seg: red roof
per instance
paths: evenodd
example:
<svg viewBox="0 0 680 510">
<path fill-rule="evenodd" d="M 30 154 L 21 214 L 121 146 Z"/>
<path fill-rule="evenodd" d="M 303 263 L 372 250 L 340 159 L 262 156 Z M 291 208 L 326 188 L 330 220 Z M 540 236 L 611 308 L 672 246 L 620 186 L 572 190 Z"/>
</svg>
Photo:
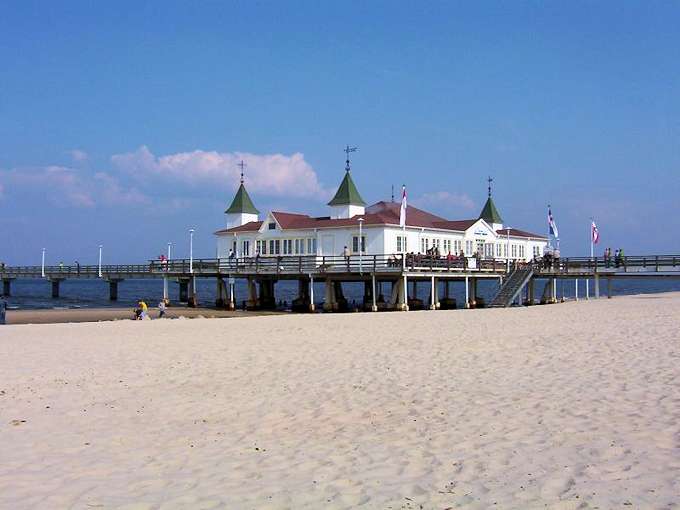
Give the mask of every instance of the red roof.
<svg viewBox="0 0 680 510">
<path fill-rule="evenodd" d="M 517 229 L 509 228 L 510 236 L 516 237 L 520 237 L 540 239 L 547 239 L 547 237 L 536 234 L 524 231 Z M 495 232 L 501 236 L 507 235 L 508 229 L 500 229 Z"/>
<path fill-rule="evenodd" d="M 328 228 L 354 226 L 359 226 L 358 218 L 363 218 L 364 226 L 391 225 L 399 225 L 400 213 L 400 203 L 381 201 L 366 208 L 364 215 L 356 215 L 352 218 L 336 219 L 328 217 L 313 217 L 302 214 L 276 211 L 272 211 L 272 215 L 283 230 L 294 230 L 320 228 Z M 448 220 L 409 205 L 406 214 L 406 224 L 410 227 L 421 227 L 463 232 L 479 220 L 478 219 L 460 220 Z M 216 234 L 259 231 L 263 222 L 248 222 L 241 226 L 219 230 Z M 542 238 L 539 236 L 511 228 L 511 235 L 521 237 L 529 237 Z"/>
</svg>

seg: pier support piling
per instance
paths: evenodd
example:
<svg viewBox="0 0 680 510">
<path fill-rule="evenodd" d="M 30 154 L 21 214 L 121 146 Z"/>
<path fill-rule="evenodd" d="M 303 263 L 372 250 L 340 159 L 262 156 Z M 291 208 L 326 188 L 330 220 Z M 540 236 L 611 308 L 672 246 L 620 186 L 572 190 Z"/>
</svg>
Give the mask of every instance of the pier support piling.
<svg viewBox="0 0 680 510">
<path fill-rule="evenodd" d="M 189 293 L 187 305 L 190 307 L 197 307 L 198 305 L 197 286 L 196 288 L 197 281 L 196 277 L 192 277 L 189 281 Z"/>
<path fill-rule="evenodd" d="M 108 281 L 109 285 L 109 300 L 112 301 L 117 301 L 118 299 L 118 285 L 121 280 L 113 279 Z"/>
<path fill-rule="evenodd" d="M 531 278 L 527 285 L 528 287 L 528 305 L 534 305 L 535 293 L 535 279 Z"/>
<path fill-rule="evenodd" d="M 600 295 L 599 280 L 599 275 L 596 273 L 594 276 L 594 289 L 595 299 L 599 299 Z"/>
<path fill-rule="evenodd" d="M 402 292 L 403 290 L 403 300 L 401 306 L 401 310 L 403 311 L 407 311 L 409 310 L 408 299 L 408 284 L 407 277 L 405 274 L 403 277 Z"/>
<path fill-rule="evenodd" d="M 187 303 L 188 301 L 188 292 L 189 280 L 183 279 L 179 281 L 179 302 L 182 303 Z"/>
<path fill-rule="evenodd" d="M 52 298 L 59 298 L 60 296 L 60 285 L 61 279 L 52 279 L 51 282 L 51 294 Z"/>
<path fill-rule="evenodd" d="M 324 297 L 323 310 L 329 312 L 334 310 L 335 306 L 335 294 L 332 280 L 326 278 L 324 285 Z"/>
<path fill-rule="evenodd" d="M 557 303 L 557 295 L 556 278 L 552 278 L 551 293 L 551 301 L 553 304 Z"/>
<path fill-rule="evenodd" d="M 468 309 L 470 308 L 470 302 L 469 293 L 470 295 L 469 288 L 469 277 L 466 276 L 465 279 L 464 283 L 465 289 L 465 308 Z"/>
<path fill-rule="evenodd" d="M 9 297 L 11 294 L 11 279 L 3 279 L 3 290 L 2 295 L 6 296 L 4 297 Z"/>
<path fill-rule="evenodd" d="M 167 276 L 163 278 L 163 301 L 167 306 L 169 303 L 169 281 Z"/>
<path fill-rule="evenodd" d="M 216 277 L 216 295 L 215 306 L 218 308 L 224 308 L 226 304 L 225 299 L 225 287 L 224 280 L 220 277 Z"/>
<path fill-rule="evenodd" d="M 578 278 L 576 278 L 575 281 L 575 301 L 579 301 L 578 283 Z"/>
<path fill-rule="evenodd" d="M 247 292 L 246 309 L 251 310 L 256 309 L 258 304 L 257 301 L 257 287 L 254 278 L 247 278 Z"/>
<path fill-rule="evenodd" d="M 309 310 L 310 312 L 314 312 L 315 310 L 314 295 L 314 280 L 312 276 L 310 274 L 309 287 Z"/>
<path fill-rule="evenodd" d="M 230 277 L 230 279 L 228 283 L 229 288 L 229 292 L 228 309 L 233 311 L 236 307 L 235 298 L 235 284 L 234 280 Z"/>
<path fill-rule="evenodd" d="M 611 299 L 612 297 L 612 279 L 613 278 L 609 277 L 607 279 L 607 295 L 608 299 Z"/>
<path fill-rule="evenodd" d="M 375 273 L 373 273 L 371 282 L 372 288 L 372 300 L 371 311 L 375 312 L 379 309 L 377 308 L 376 293 L 376 280 Z"/>
</svg>

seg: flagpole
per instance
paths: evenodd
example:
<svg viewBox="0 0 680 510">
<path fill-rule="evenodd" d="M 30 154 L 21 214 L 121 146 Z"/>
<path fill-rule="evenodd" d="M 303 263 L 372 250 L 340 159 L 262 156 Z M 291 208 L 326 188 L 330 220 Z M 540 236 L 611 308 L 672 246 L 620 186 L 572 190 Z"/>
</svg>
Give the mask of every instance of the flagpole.
<svg viewBox="0 0 680 510">
<path fill-rule="evenodd" d="M 592 234 L 592 223 L 593 219 L 591 216 L 590 237 L 590 254 L 591 262 L 594 255 L 593 237 Z M 589 278 L 586 278 L 586 299 L 589 300 Z"/>
</svg>

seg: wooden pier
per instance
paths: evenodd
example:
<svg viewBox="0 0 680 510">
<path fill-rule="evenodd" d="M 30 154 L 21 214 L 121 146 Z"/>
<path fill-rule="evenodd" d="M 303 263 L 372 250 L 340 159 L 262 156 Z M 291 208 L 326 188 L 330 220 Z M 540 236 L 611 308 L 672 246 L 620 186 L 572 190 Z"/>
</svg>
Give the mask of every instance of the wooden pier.
<svg viewBox="0 0 680 510">
<path fill-rule="evenodd" d="M 463 282 L 465 290 L 464 308 L 485 305 L 477 294 L 477 281 L 492 278 L 499 282 L 499 291 L 491 306 L 556 302 L 556 280 L 574 279 L 578 296 L 578 280 L 586 280 L 586 297 L 590 297 L 587 281 L 594 280 L 593 297 L 599 297 L 601 279 L 605 279 L 610 297 L 612 279 L 638 277 L 680 277 L 680 255 L 627 256 L 617 262 L 595 257 L 566 258 L 546 264 L 542 261 L 518 263 L 495 259 L 457 258 L 451 259 L 422 256 L 381 255 L 323 256 L 306 256 L 254 257 L 223 259 L 175 259 L 168 261 L 151 261 L 145 264 L 44 266 L 0 266 L 3 295 L 11 296 L 11 282 L 16 279 L 45 279 L 51 282 L 52 297 L 59 297 L 60 283 L 67 279 L 99 279 L 109 282 L 109 298 L 116 301 L 120 282 L 131 279 L 164 279 L 164 299 L 169 300 L 168 281 L 179 282 L 179 301 L 195 306 L 198 301 L 196 280 L 200 278 L 215 279 L 217 287 L 216 306 L 232 309 L 236 306 L 234 287 L 237 278 L 247 283 L 246 309 L 266 309 L 275 307 L 275 283 L 284 280 L 298 280 L 298 296 L 292 303 L 294 311 L 315 311 L 314 282 L 324 282 L 323 308 L 329 312 L 347 309 L 347 301 L 343 295 L 341 282 L 364 282 L 363 310 L 406 310 L 423 307 L 423 303 L 409 295 L 409 287 L 424 283 L 430 287 L 429 309 L 458 307 L 449 293 L 449 282 Z M 535 299 L 534 285 L 538 279 L 547 281 L 540 300 Z M 377 291 L 388 283 L 390 296 L 383 296 Z M 444 296 L 439 296 L 440 282 L 444 283 Z"/>
</svg>

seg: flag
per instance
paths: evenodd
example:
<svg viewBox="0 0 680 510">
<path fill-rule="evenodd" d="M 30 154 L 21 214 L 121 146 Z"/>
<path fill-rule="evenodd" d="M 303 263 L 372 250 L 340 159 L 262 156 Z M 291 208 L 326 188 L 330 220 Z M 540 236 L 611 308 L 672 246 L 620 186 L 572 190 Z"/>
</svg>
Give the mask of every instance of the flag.
<svg viewBox="0 0 680 510">
<path fill-rule="evenodd" d="M 594 244 L 598 244 L 600 236 L 599 233 L 596 223 L 592 219 L 591 226 L 591 242 Z"/>
<path fill-rule="evenodd" d="M 402 186 L 402 197 L 400 211 L 400 227 L 405 228 L 406 224 L 407 197 L 406 190 L 405 186 Z"/>
<path fill-rule="evenodd" d="M 550 206 L 549 205 L 548 217 L 549 231 L 552 236 L 556 239 L 560 238 L 559 237 L 558 230 L 552 214 Z"/>
</svg>

